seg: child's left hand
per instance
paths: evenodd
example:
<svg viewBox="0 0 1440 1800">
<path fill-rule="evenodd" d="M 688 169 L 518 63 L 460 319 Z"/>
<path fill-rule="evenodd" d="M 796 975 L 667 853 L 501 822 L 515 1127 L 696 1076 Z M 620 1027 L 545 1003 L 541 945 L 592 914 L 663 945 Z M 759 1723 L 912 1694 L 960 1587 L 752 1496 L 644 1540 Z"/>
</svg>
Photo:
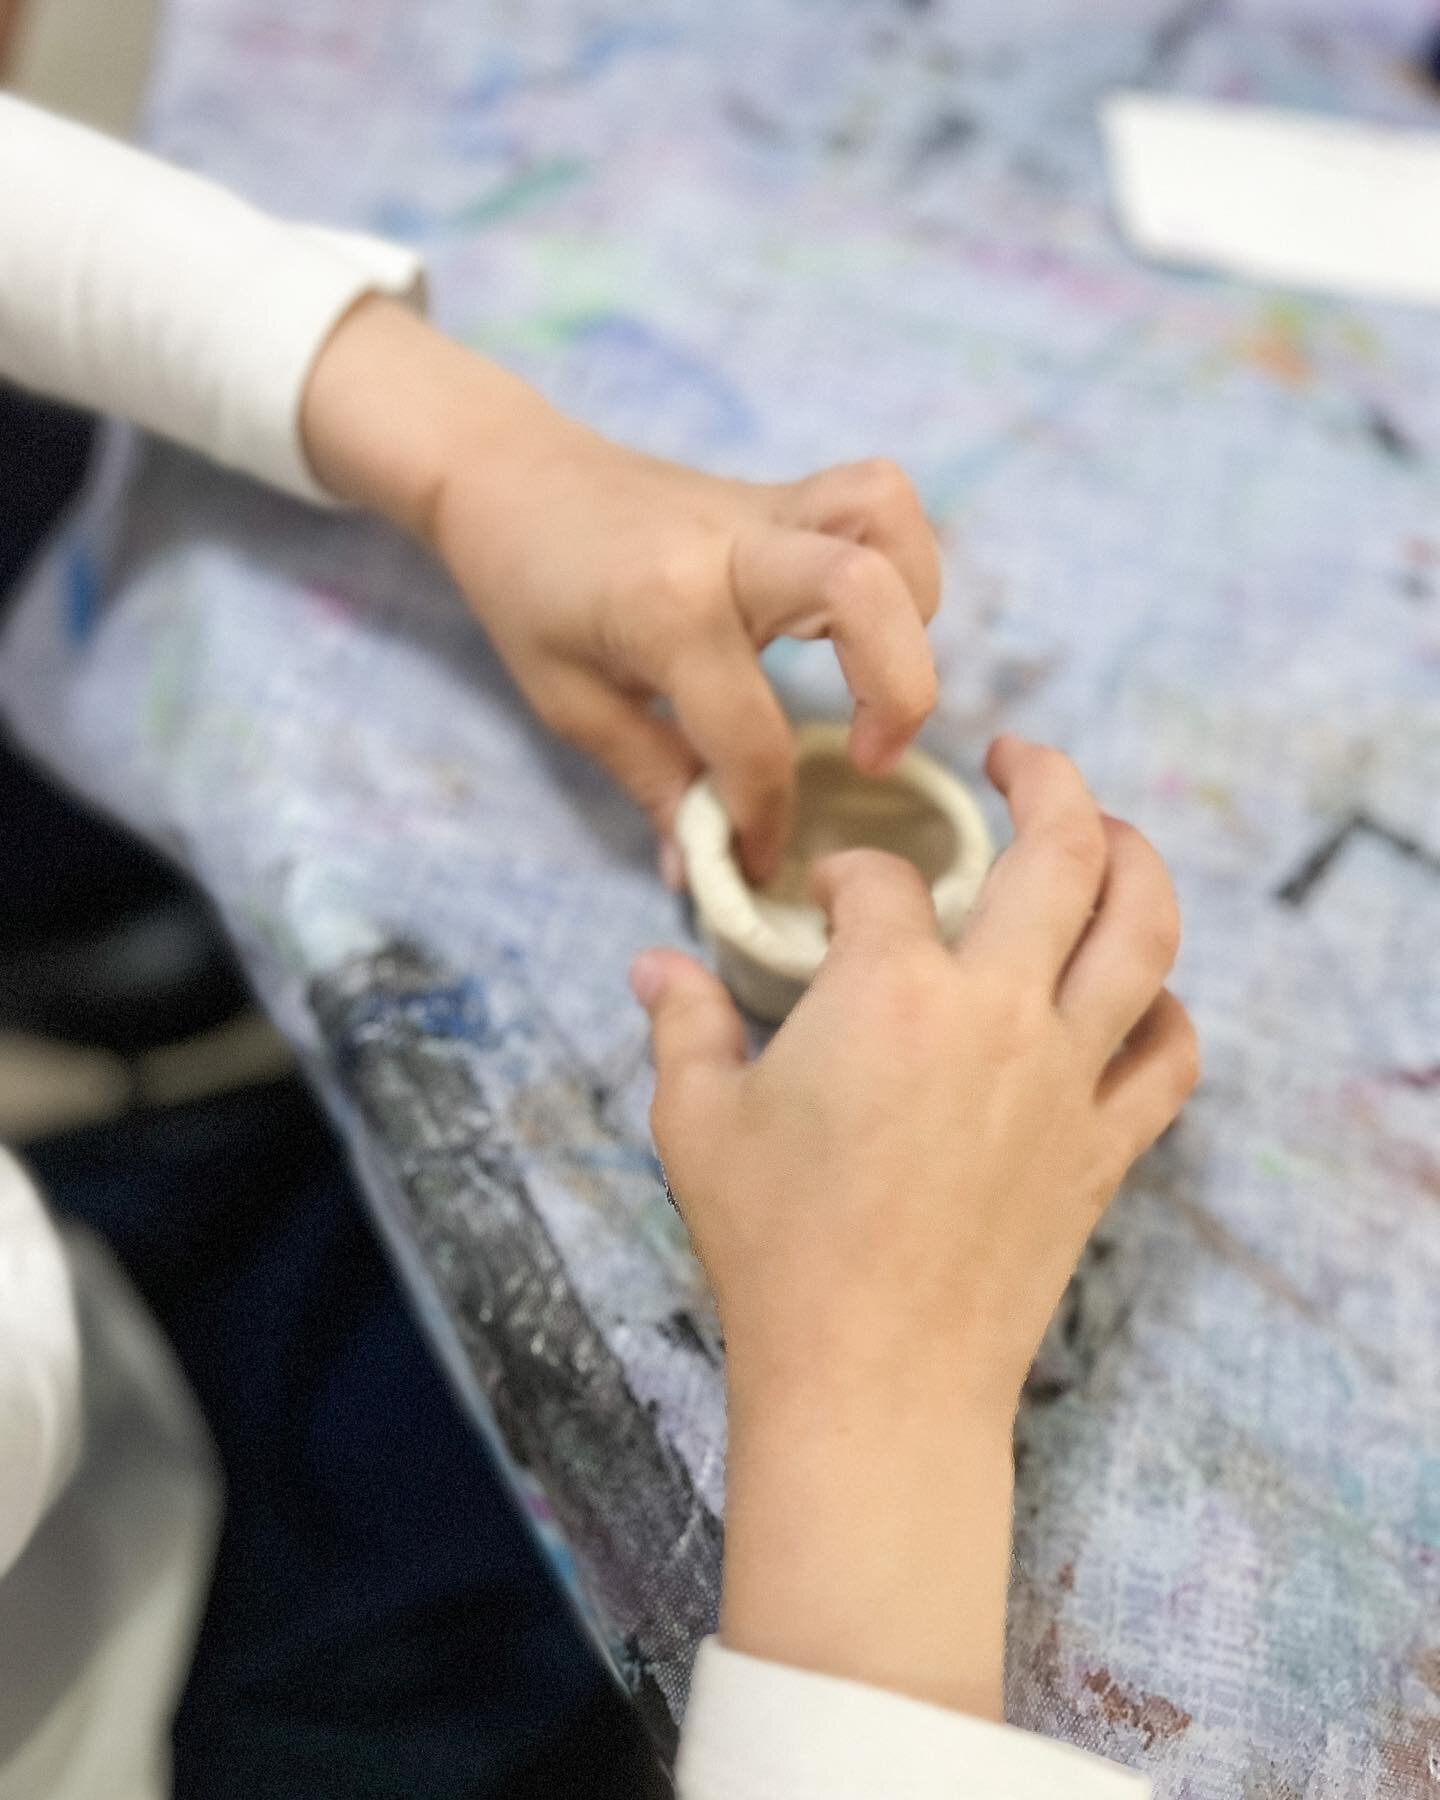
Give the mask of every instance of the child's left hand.
<svg viewBox="0 0 1440 1800">
<path fill-rule="evenodd" d="M 937 546 L 913 489 L 895 465 L 879 460 L 835 468 L 794 483 L 764 485 L 712 477 L 627 450 L 563 416 L 524 383 L 448 341 L 394 303 L 369 299 L 341 323 L 312 372 L 301 423 L 316 475 L 339 496 L 369 503 L 422 535 L 444 560 L 541 720 L 598 759 L 653 819 L 669 877 L 678 873 L 668 831 L 679 799 L 702 766 L 712 771 L 736 827 L 749 873 L 761 880 L 773 870 L 790 828 L 794 775 L 790 733 L 758 654 L 775 637 L 832 638 L 855 703 L 850 752 L 859 768 L 880 774 L 898 758 L 934 705 L 937 685 L 925 628 L 940 600 Z"/>
</svg>

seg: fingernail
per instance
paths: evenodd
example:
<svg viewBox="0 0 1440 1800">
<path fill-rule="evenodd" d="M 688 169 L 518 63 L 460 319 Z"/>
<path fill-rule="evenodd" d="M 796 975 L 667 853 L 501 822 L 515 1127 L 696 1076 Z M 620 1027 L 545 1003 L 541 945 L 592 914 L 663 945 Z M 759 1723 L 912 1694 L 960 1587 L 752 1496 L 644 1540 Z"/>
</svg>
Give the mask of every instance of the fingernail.
<svg viewBox="0 0 1440 1800">
<path fill-rule="evenodd" d="M 648 1011 L 658 999 L 664 985 L 665 976 L 663 962 L 656 953 L 648 951 L 640 954 L 631 965 L 629 976 L 631 990 L 639 1004 Z"/>
<path fill-rule="evenodd" d="M 684 856 L 677 843 L 667 838 L 660 845 L 658 856 L 659 871 L 663 883 L 671 892 L 680 893 L 685 890 L 687 883 Z"/>
</svg>

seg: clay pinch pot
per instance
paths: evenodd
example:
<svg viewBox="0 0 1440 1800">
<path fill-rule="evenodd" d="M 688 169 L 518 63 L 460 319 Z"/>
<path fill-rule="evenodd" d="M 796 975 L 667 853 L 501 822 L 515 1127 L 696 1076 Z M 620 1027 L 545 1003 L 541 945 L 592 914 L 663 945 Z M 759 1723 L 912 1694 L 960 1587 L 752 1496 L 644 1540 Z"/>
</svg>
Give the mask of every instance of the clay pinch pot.
<svg viewBox="0 0 1440 1800">
<path fill-rule="evenodd" d="M 676 836 L 683 855 L 700 931 L 715 956 L 718 972 L 739 1003 L 758 1019 L 776 1023 L 783 1019 L 818 970 L 827 949 L 827 921 L 809 895 L 809 871 L 813 861 L 845 848 L 874 847 L 904 856 L 918 867 L 931 887 L 941 934 L 947 943 L 956 941 L 994 855 L 987 824 L 968 789 L 942 765 L 918 750 L 909 750 L 890 775 L 874 778 L 859 774 L 848 759 L 846 727 L 813 723 L 796 731 L 797 787 L 795 827 L 777 874 L 761 889 L 750 886 L 733 852 L 732 826 L 709 779 L 700 779 L 686 793 L 676 816 Z"/>
</svg>

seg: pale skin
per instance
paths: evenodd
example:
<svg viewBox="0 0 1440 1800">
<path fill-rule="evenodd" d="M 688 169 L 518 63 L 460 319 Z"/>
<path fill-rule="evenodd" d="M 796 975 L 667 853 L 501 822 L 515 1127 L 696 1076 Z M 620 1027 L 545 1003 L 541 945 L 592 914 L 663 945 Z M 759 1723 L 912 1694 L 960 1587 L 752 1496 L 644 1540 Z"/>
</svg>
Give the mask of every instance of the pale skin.
<svg viewBox="0 0 1440 1800">
<path fill-rule="evenodd" d="M 854 699 L 851 753 L 860 770 L 880 774 L 897 760 L 936 701 L 935 673 L 924 628 L 939 604 L 937 545 L 910 483 L 885 460 L 830 469 L 790 484 L 764 485 L 706 475 L 620 447 L 558 412 L 522 380 L 445 338 L 395 302 L 371 297 L 352 310 L 322 351 L 303 398 L 302 433 L 314 473 L 335 495 L 370 506 L 423 539 L 445 564 L 540 719 L 600 762 L 651 818 L 660 840 L 663 872 L 677 886 L 680 872 L 669 829 L 680 798 L 702 767 L 714 773 L 752 876 L 773 873 L 788 833 L 794 788 L 790 730 L 757 658 L 776 636 L 832 639 Z"/>
<path fill-rule="evenodd" d="M 993 745 L 987 766 L 1016 828 L 957 950 L 941 944 L 928 891 L 913 867 L 875 851 L 852 851 L 816 871 L 832 944 L 816 982 L 758 1061 L 747 1063 L 741 1018 L 716 978 L 677 951 L 650 951 L 633 966 L 632 987 L 653 1021 L 656 1139 L 725 1328 L 731 1430 L 722 1636 L 736 1650 L 889 1688 L 985 1717 L 1000 1717 L 1013 1472 L 1011 1432 L 1024 1376 L 1090 1231 L 1130 1163 L 1170 1124 L 1197 1078 L 1194 1030 L 1165 984 L 1180 937 L 1174 891 L 1157 853 L 1134 829 L 1102 813 L 1073 765 L 1058 753 L 1008 737 Z M 667 877 L 680 879 L 669 829 L 681 794 L 702 767 L 715 775 L 752 876 L 772 871 L 789 832 L 794 783 L 789 731 L 757 658 L 773 637 L 831 638 L 855 701 L 850 755 L 863 772 L 891 768 L 935 702 L 935 679 L 925 629 L 940 599 L 937 548 L 909 482 L 887 461 L 856 463 L 776 486 L 710 477 L 621 448 L 557 412 L 528 386 L 385 299 L 354 307 L 320 355 L 304 396 L 301 433 L 318 479 L 408 529 L 438 554 L 541 719 L 601 762 L 653 820 Z"/>
<path fill-rule="evenodd" d="M 1015 841 L 996 863 L 958 950 L 942 945 L 927 888 L 911 865 L 874 851 L 852 851 L 819 866 L 816 888 L 831 920 L 831 950 L 814 984 L 758 1061 L 747 1063 L 741 1019 L 711 973 L 677 952 L 650 952 L 635 964 L 631 984 L 652 1018 L 657 1087 L 652 1124 L 671 1183 L 714 1291 L 726 1337 L 731 1436 L 722 1635 L 732 1647 L 771 1660 L 857 1679 L 985 1717 L 1000 1718 L 1012 1489 L 1012 1426 L 1024 1378 L 1086 1239 L 1127 1168 L 1171 1122 L 1197 1079 L 1196 1038 L 1182 1006 L 1163 986 L 1180 939 L 1175 897 L 1160 857 L 1135 829 L 1102 814 L 1068 758 L 1011 737 L 992 746 L 987 769 L 1011 808 Z"/>
</svg>

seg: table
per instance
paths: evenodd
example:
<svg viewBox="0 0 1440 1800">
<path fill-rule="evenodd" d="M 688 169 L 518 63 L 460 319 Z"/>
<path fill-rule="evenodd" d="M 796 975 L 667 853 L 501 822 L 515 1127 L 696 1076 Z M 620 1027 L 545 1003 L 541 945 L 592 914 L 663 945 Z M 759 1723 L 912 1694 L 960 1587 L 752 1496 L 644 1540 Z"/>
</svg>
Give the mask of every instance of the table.
<svg viewBox="0 0 1440 1800">
<path fill-rule="evenodd" d="M 1189 934 L 1177 979 L 1202 1031 L 1207 1075 L 1184 1121 L 1136 1173 L 1098 1233 L 1036 1367 L 1021 1420 L 1009 1686 L 1011 1717 L 1147 1768 L 1167 1798 L 1426 1795 L 1440 1773 L 1440 324 L 1419 312 L 1259 290 L 1137 265 L 1110 224 L 1093 117 L 1098 93 L 1127 82 L 1435 124 L 1436 103 L 1400 69 L 1430 10 L 1421 0 L 930 0 L 550 0 L 175 0 L 148 119 L 153 144 L 287 212 L 372 227 L 424 250 L 440 321 L 616 436 L 711 467 L 776 477 L 863 453 L 893 454 L 912 471 L 945 542 L 950 592 L 936 635 L 944 698 L 924 741 L 969 776 L 1002 722 L 1071 749 L 1106 804 L 1150 832 L 1175 868 Z M 723 1391 L 717 1328 L 649 1148 L 644 1030 L 623 986 L 628 957 L 649 941 L 689 942 L 684 913 L 656 882 L 643 824 L 595 773 L 539 735 L 438 573 L 378 526 L 315 512 L 117 435 L 88 503 L 37 578 L 0 655 L 0 696 L 14 723 L 66 777 L 170 848 L 216 896 L 262 994 L 325 1092 L 438 1352 L 505 1465 L 581 1609 L 662 1741 L 682 1708 L 692 1645 L 715 1616 L 723 1493 Z M 833 712 L 842 696 L 825 647 L 779 646 L 772 669 L 798 712 Z"/>
</svg>

